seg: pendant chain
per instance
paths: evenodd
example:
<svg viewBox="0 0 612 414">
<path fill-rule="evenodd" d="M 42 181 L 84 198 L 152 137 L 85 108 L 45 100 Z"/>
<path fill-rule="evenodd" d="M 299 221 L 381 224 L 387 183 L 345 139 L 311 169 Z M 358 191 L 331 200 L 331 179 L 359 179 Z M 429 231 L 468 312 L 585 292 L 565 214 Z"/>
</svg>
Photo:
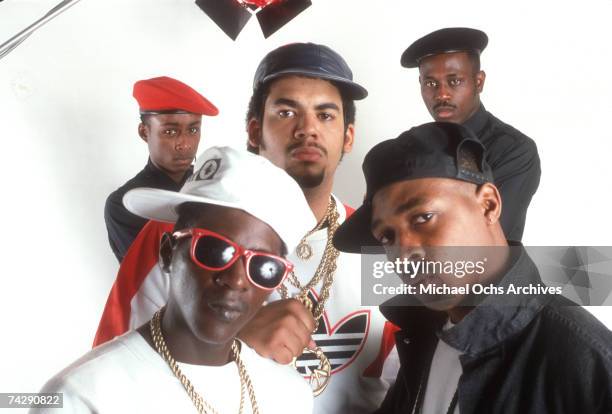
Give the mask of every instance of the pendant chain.
<svg viewBox="0 0 612 414">
<path fill-rule="evenodd" d="M 164 339 L 161 328 L 161 318 L 164 308 L 156 312 L 150 322 L 150 331 L 157 351 L 169 365 L 173 373 L 179 380 L 194 404 L 199 413 L 218 414 L 218 411 L 213 408 L 195 389 L 192 383 L 180 369 L 176 360 L 172 357 Z M 254 391 L 251 380 L 240 357 L 240 344 L 235 338 L 231 347 L 231 354 L 232 360 L 237 364 L 240 379 L 241 391 L 239 414 L 243 413 L 245 389 L 246 387 L 251 404 L 253 414 L 259 414 L 258 406 L 256 400 Z"/>
<path fill-rule="evenodd" d="M 312 311 L 315 322 L 315 327 L 314 331 L 318 330 L 319 318 L 323 315 L 325 304 L 328 299 L 333 282 L 336 269 L 336 262 L 340 252 L 333 245 L 333 236 L 339 225 L 338 221 L 339 215 L 337 211 L 335 199 L 330 196 L 330 200 L 328 206 L 326 214 L 318 225 L 312 230 L 307 233 L 302 240 L 301 245 L 306 243 L 306 238 L 322 227 L 323 223 L 328 222 L 327 236 L 327 240 L 323 255 L 321 260 L 314 275 L 306 285 L 302 286 L 293 271 L 287 279 L 290 283 L 300 291 L 297 297 L 302 297 L 307 299 L 308 292 L 318 284 L 323 279 L 323 284 L 320 291 L 317 306 Z M 285 299 L 289 298 L 288 288 L 284 285 L 280 285 L 279 290 L 282 298 Z"/>
</svg>

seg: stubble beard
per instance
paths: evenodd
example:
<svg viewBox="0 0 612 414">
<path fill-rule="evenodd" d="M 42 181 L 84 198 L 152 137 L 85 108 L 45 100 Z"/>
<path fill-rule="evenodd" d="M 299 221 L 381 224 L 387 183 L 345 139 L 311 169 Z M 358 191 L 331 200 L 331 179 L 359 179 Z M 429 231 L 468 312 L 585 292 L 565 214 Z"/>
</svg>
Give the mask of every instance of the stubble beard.
<svg viewBox="0 0 612 414">
<path fill-rule="evenodd" d="M 311 189 L 317 187 L 321 185 L 325 177 L 325 172 L 323 168 L 320 172 L 312 174 L 307 173 L 301 174 L 296 173 L 291 171 L 287 171 L 290 176 L 295 180 L 302 189 Z"/>
</svg>

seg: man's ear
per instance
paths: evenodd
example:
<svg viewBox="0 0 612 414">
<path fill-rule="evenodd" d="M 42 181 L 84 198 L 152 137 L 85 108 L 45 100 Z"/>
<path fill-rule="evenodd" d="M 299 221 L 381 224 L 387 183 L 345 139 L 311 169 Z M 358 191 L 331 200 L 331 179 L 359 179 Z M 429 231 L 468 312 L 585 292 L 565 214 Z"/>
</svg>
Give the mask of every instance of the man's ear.
<svg viewBox="0 0 612 414">
<path fill-rule="evenodd" d="M 483 90 L 486 77 L 486 73 L 485 72 L 481 70 L 482 71 L 477 72 L 475 76 L 476 84 L 476 86 L 478 93 L 481 93 Z"/>
<path fill-rule="evenodd" d="M 476 195 L 478 202 L 482 209 L 483 216 L 488 224 L 492 224 L 498 221 L 502 210 L 502 203 L 500 194 L 496 186 L 491 183 L 486 183 L 481 185 L 477 188 Z"/>
<path fill-rule="evenodd" d="M 262 128 L 261 124 L 256 118 L 251 118 L 248 122 L 247 126 L 248 142 L 248 146 L 255 148 L 259 150 L 261 146 Z"/>
<path fill-rule="evenodd" d="M 163 273 L 170 273 L 173 251 L 174 243 L 174 239 L 171 234 L 172 233 L 165 232 L 162 236 L 160 243 L 159 257 L 158 261 L 160 268 Z"/>
<path fill-rule="evenodd" d="M 344 136 L 343 151 L 343 153 L 347 153 L 351 152 L 354 142 L 354 126 L 353 124 L 349 124 L 346 129 Z"/>
<path fill-rule="evenodd" d="M 148 142 L 149 133 L 149 129 L 147 125 L 141 122 L 138 126 L 138 134 L 143 141 Z"/>
</svg>

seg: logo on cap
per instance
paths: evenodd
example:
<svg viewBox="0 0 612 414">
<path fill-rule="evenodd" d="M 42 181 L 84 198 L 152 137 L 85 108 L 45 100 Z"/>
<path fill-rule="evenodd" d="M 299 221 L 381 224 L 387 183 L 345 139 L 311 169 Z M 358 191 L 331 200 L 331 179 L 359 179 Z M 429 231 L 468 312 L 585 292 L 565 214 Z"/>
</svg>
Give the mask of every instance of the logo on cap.
<svg viewBox="0 0 612 414">
<path fill-rule="evenodd" d="M 195 176 L 194 181 L 209 180 L 213 179 L 215 175 L 219 169 L 221 164 L 221 158 L 211 158 L 203 163 L 203 164 L 199 171 Z"/>
</svg>

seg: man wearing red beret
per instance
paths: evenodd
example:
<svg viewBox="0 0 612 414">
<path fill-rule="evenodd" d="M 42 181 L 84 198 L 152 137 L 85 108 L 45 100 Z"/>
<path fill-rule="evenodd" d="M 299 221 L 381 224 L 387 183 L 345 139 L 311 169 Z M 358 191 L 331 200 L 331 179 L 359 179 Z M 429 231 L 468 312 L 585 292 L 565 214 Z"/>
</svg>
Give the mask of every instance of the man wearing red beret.
<svg viewBox="0 0 612 414">
<path fill-rule="evenodd" d="M 149 187 L 178 192 L 186 180 L 192 173 L 192 163 L 195 157 L 200 139 L 202 115 L 214 116 L 218 114 L 218 109 L 204 97 L 186 84 L 169 77 L 159 77 L 135 82 L 132 94 L 139 104 L 141 121 L 138 127 L 138 133 L 141 139 L 147 143 L 149 151 L 149 159 L 144 169 L 122 186 L 109 195 L 106 201 L 104 215 L 111 249 L 120 262 L 147 220 L 130 213 L 123 205 L 122 200 L 125 193 L 131 189 L 139 187 Z"/>
</svg>

